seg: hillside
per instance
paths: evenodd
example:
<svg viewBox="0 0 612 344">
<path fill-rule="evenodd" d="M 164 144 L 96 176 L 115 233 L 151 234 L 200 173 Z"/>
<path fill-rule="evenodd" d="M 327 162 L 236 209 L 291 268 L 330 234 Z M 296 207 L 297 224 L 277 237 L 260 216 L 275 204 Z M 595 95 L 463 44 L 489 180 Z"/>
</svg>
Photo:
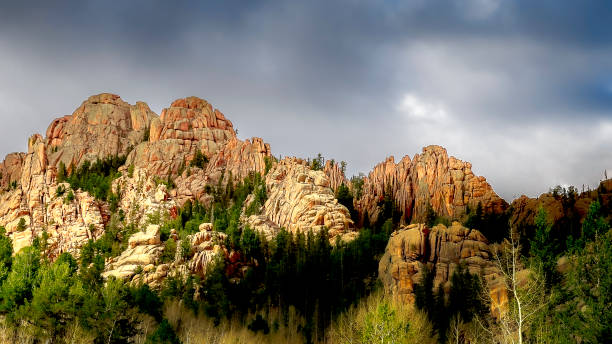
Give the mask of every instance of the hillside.
<svg viewBox="0 0 612 344">
<path fill-rule="evenodd" d="M 28 152 L 8 154 L 0 166 L 0 225 L 3 229 L 0 307 L 6 329 L 3 340 L 10 342 L 32 339 L 68 342 L 70 336 L 85 342 L 188 342 L 195 334 L 199 323 L 210 327 L 207 335 L 230 333 L 239 327 L 246 341 L 337 342 L 342 319 L 354 319 L 372 301 L 403 311 L 409 309 L 412 323 L 432 327 L 419 341 L 445 340 L 452 320 L 462 318 L 462 339 L 472 334 L 473 318 L 482 317 L 496 329 L 513 310 L 512 288 L 531 283 L 530 272 L 540 272 L 547 297 L 560 291 L 565 271 L 598 244 L 609 251 L 609 223 L 612 212 L 612 180 L 603 181 L 598 189 L 579 193 L 572 189 L 556 189 L 533 200 L 523 196 L 509 204 L 498 196 L 484 177 L 474 175 L 471 164 L 450 156 L 442 146 L 425 146 L 421 153 L 403 157 L 397 164 L 392 156 L 374 167 L 366 177 L 346 177 L 343 164 L 319 158 L 275 157 L 271 146 L 258 137 L 240 141 L 232 122 L 208 102 L 195 96 L 176 100 L 158 116 L 143 101 L 131 106 L 113 93 L 90 96 L 72 114 L 52 120 L 44 136 L 35 133 L 28 140 Z M 522 276 L 508 284 L 508 274 L 497 258 L 513 248 L 523 253 Z M 546 314 L 538 318 L 539 327 L 511 331 L 540 331 L 549 320 Z M 611 334 L 601 330 L 593 338 L 602 339 Z M 458 295 L 473 297 L 456 305 Z M 405 338 L 418 335 L 406 329 Z M 394 319 L 388 313 L 382 320 Z"/>
</svg>

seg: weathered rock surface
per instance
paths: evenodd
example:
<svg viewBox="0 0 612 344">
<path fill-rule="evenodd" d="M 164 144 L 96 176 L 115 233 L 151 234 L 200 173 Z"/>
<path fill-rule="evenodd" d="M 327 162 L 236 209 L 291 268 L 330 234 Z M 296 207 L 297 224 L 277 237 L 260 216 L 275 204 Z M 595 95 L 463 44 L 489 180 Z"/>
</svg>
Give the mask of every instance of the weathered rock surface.
<svg viewBox="0 0 612 344">
<path fill-rule="evenodd" d="M 318 231 L 324 227 L 328 228 L 330 237 L 334 237 L 338 235 L 350 237 L 354 236 L 354 226 L 347 208 L 338 203 L 330 186 L 329 178 L 321 171 L 312 171 L 304 160 L 293 158 L 286 158 L 278 162 L 275 166 L 266 176 L 266 183 L 268 198 L 263 207 L 262 215 L 279 227 L 283 227 L 292 232 L 313 230 Z"/>
<path fill-rule="evenodd" d="M 86 193 L 74 190 L 74 200 L 70 202 L 64 199 L 66 195 L 59 195 L 55 179 L 55 169 L 49 168 L 45 142 L 40 135 L 33 135 L 28 141 L 28 153 L 23 156 L 20 178 L 16 188 L 0 195 L 0 225 L 5 226 L 8 234 L 14 239 L 14 251 L 18 252 L 21 248 L 30 245 L 34 237 L 40 236 L 45 229 L 49 235 L 49 256 L 53 258 L 63 252 L 78 253 L 78 249 L 88 240 L 96 237 L 101 233 L 108 218 L 108 208 L 105 204 L 98 202 Z M 17 228 L 21 219 L 25 221 L 25 229 Z M 67 193 L 70 186 L 66 184 L 61 186 Z"/>
<path fill-rule="evenodd" d="M 498 305 L 507 302 L 499 272 L 492 260 L 492 252 L 485 237 L 479 231 L 466 228 L 455 222 L 449 227 L 438 225 L 430 229 L 422 224 L 413 224 L 395 231 L 392 235 L 379 265 L 379 277 L 382 281 L 386 291 L 396 296 L 404 302 L 414 302 L 414 285 L 421 282 L 423 268 L 427 265 L 434 273 L 434 288 L 441 284 L 448 290 L 450 278 L 460 264 L 465 264 L 470 273 L 477 274 L 482 274 L 487 282 L 495 304 L 491 306 L 492 310 Z"/>
<path fill-rule="evenodd" d="M 185 277 L 189 274 L 195 274 L 204 278 L 217 257 L 228 261 L 228 266 L 239 271 L 238 267 L 243 263 L 238 260 L 232 261 L 232 252 L 228 252 L 224 245 L 226 234 L 212 231 L 212 224 L 202 224 L 200 232 L 194 234 L 187 237 L 190 243 L 191 252 L 189 257 L 183 257 L 181 250 L 181 241 L 177 241 L 177 251 L 173 260 L 168 262 L 162 262 L 161 258 L 165 248 L 160 239 L 159 225 L 149 225 L 145 232 L 139 232 L 132 235 L 129 240 L 129 247 L 118 256 L 109 260 L 106 265 L 103 277 L 108 278 L 112 276 L 134 283 L 144 282 L 155 288 L 159 288 L 167 276 L 181 276 Z"/>
<path fill-rule="evenodd" d="M 484 177 L 475 176 L 471 170 L 471 164 L 449 156 L 444 148 L 437 146 L 429 146 L 424 148 L 422 154 L 416 154 L 412 160 L 406 155 L 397 165 L 392 157 L 374 167 L 373 171 L 364 179 L 363 192 L 362 198 L 356 201 L 356 208 L 362 216 L 367 213 L 372 221 L 377 219 L 379 210 L 378 203 L 383 200 L 386 191 L 390 191 L 403 215 L 403 222 L 423 220 L 429 203 L 437 214 L 451 218 L 458 218 L 465 213 L 467 206 L 475 208 L 480 201 L 485 211 L 499 213 L 503 212 L 507 206 L 506 202 L 495 193 Z"/>
<path fill-rule="evenodd" d="M 326 160 L 323 171 L 328 178 L 330 182 L 330 186 L 333 191 L 337 190 L 340 185 L 344 184 L 349 187 L 351 186 L 349 180 L 345 176 L 342 166 L 339 164 L 330 160 Z"/>
<path fill-rule="evenodd" d="M 189 97 L 174 101 L 169 108 L 164 109 L 160 117 L 154 119 L 151 123 L 149 141 L 137 146 L 128 157 L 127 165 L 133 164 L 137 168 L 146 169 L 150 175 L 161 176 L 166 176 L 170 173 L 177 174 L 180 168 L 190 162 L 198 150 L 209 158 L 220 149 L 223 144 L 235 136 L 235 132 L 231 122 L 225 118 L 223 114 L 206 101 L 196 97 Z"/>
<path fill-rule="evenodd" d="M 4 190 L 8 190 L 12 182 L 19 182 L 21 178 L 22 167 L 26 153 L 12 153 L 7 155 L 2 163 L 0 163 L 0 189 Z"/>
<path fill-rule="evenodd" d="M 121 196 L 118 207 L 124 211 L 128 222 L 141 225 L 145 225 L 150 216 L 155 216 L 167 214 L 177 207 L 176 202 L 170 198 L 169 193 L 165 184 L 156 184 L 153 176 L 148 175 L 147 171 L 143 169 L 136 169 L 131 173 L 126 169 L 122 169 L 122 176 L 113 181 L 113 191 Z"/>
<path fill-rule="evenodd" d="M 171 191 L 171 195 L 181 206 L 187 199 L 196 200 L 208 205 L 212 198 L 206 191 L 206 186 L 216 186 L 223 175 L 223 185 L 231 177 L 235 183 L 241 181 L 251 173 L 259 173 L 263 176 L 266 171 L 266 160 L 271 168 L 273 161 L 269 144 L 263 142 L 262 138 L 254 138 L 243 141 L 236 138 L 231 138 L 228 142 L 224 144 L 218 152 L 214 154 L 204 170 L 197 168 L 189 168 L 175 179 L 176 188 Z"/>
<path fill-rule="evenodd" d="M 255 137 L 244 141 L 233 138 L 228 141 L 217 154 L 212 157 L 206 168 L 206 175 L 210 176 L 213 180 L 217 180 L 223 170 L 226 178 L 230 174 L 236 180 L 242 180 L 251 173 L 260 173 L 263 177 L 266 172 L 266 160 L 268 160 L 269 167 L 272 167 L 273 158 L 271 152 L 270 145 L 266 143 L 260 138 Z"/>
<path fill-rule="evenodd" d="M 104 93 L 89 97 L 72 115 L 59 118 L 53 121 L 48 128 L 46 134 L 46 149 L 51 167 L 56 165 L 62 160 L 68 168 L 72 164 L 78 166 L 85 161 L 94 161 L 98 158 L 103 158 L 116 155 L 126 155 L 131 149 L 142 141 L 146 130 L 149 130 L 152 120 L 156 119 L 157 115 L 149 109 L 148 105 L 142 102 L 131 105 L 122 100 L 118 95 Z"/>
</svg>

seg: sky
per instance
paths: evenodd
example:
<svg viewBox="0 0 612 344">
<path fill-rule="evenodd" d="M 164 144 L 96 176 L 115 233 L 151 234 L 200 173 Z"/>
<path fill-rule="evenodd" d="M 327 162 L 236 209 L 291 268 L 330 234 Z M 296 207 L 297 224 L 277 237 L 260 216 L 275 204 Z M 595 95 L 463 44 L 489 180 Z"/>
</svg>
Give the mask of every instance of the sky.
<svg viewBox="0 0 612 344">
<path fill-rule="evenodd" d="M 472 163 L 474 173 L 485 176 L 498 194 L 509 202 L 523 194 L 534 197 L 556 185 L 596 186 L 606 171 L 612 177 L 612 3 L 608 1 L 456 0 L 253 1 L 212 1 L 204 2 L 153 0 L 105 1 L 0 1 L 0 155 L 27 150 L 27 138 L 34 133 L 43 133 L 54 118 L 72 113 L 90 95 L 106 92 L 118 94 L 127 102 L 145 101 L 158 114 L 175 99 L 194 95 L 208 100 L 233 122 L 240 138 L 261 137 L 272 146 L 273 155 L 309 157 L 321 153 L 327 158 L 348 162 L 347 174 L 368 173 L 373 166 L 394 154 L 397 163 L 405 154 L 412 157 L 426 145 L 443 145 L 449 154 Z"/>
</svg>

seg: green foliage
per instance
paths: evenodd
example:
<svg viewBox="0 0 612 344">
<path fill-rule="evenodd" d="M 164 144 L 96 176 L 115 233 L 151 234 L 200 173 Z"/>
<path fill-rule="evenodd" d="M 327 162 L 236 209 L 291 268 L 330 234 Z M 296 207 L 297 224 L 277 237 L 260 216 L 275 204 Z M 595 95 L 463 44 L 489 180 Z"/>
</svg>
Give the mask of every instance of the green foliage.
<svg viewBox="0 0 612 344">
<path fill-rule="evenodd" d="M 362 197 L 363 191 L 364 180 L 365 176 L 361 173 L 357 176 L 353 176 L 350 181 L 352 185 L 353 193 L 354 198 L 359 199 Z"/>
<path fill-rule="evenodd" d="M 205 168 L 209 161 L 208 157 L 207 157 L 198 149 L 195 154 L 194 158 L 191 160 L 190 165 L 192 167 L 197 167 L 203 169 Z"/>
<path fill-rule="evenodd" d="M 180 344 L 181 342 L 177 336 L 174 330 L 170 324 L 166 319 L 164 319 L 159 325 L 155 331 L 147 337 L 145 344 Z"/>
<path fill-rule="evenodd" d="M 544 208 L 540 207 L 535 219 L 535 226 L 536 228 L 534 237 L 530 242 L 530 251 L 531 255 L 542 267 L 546 282 L 548 287 L 557 277 L 556 267 L 557 257 L 557 243 L 554 237 L 551 236 L 552 224 L 548 219 L 548 215 Z"/>
<path fill-rule="evenodd" d="M 374 312 L 367 313 L 364 320 L 364 326 L 361 332 L 362 343 L 370 343 L 393 344 L 401 342 L 408 335 L 409 325 L 405 319 L 402 319 L 388 301 L 379 304 Z"/>
<path fill-rule="evenodd" d="M 27 303 L 17 311 L 18 317 L 22 319 L 27 319 L 30 323 L 34 324 L 36 330 L 40 336 L 50 338 L 63 337 L 67 328 L 75 319 L 77 315 L 78 308 L 83 301 L 82 285 L 79 284 L 75 276 L 72 268 L 68 262 L 58 260 L 54 264 L 42 266 L 38 272 L 38 278 L 39 282 L 37 286 L 33 288 L 31 302 Z"/>
<path fill-rule="evenodd" d="M 169 238 L 164 244 L 164 249 L 162 253 L 161 258 L 162 263 L 168 263 L 173 262 L 176 254 L 177 246 L 175 241 L 173 238 Z"/>
<path fill-rule="evenodd" d="M 336 189 L 336 197 L 339 203 L 343 205 L 348 209 L 352 219 L 356 223 L 358 219 L 358 214 L 354 207 L 353 199 L 353 195 L 347 185 L 343 183 Z"/>
<path fill-rule="evenodd" d="M 144 130 L 143 135 L 142 142 L 148 142 L 150 138 L 150 128 L 148 127 L 147 126 Z"/>
<path fill-rule="evenodd" d="M 545 336 L 550 342 L 569 343 L 581 342 L 586 343 L 606 343 L 612 341 L 612 280 L 612 231 L 608 231 L 591 241 L 586 241 L 580 246 L 571 247 L 569 250 L 572 255 L 569 259 L 569 269 L 563 276 L 562 282 L 552 287 L 550 304 L 539 313 L 539 322 L 534 335 Z"/>
<path fill-rule="evenodd" d="M 56 194 L 55 192 L 56 197 L 60 197 L 63 196 L 66 191 L 65 187 L 63 185 L 59 185 L 56 189 Z"/>
<path fill-rule="evenodd" d="M 450 226 L 451 222 L 450 221 L 447 217 L 441 216 L 434 210 L 430 203 L 428 203 L 426 208 L 425 217 L 425 222 L 428 227 L 431 228 L 439 224 L 445 225 L 446 227 Z"/>
<path fill-rule="evenodd" d="M 506 213 L 499 214 L 492 212 L 485 212 L 480 201 L 478 202 L 477 207 L 471 211 L 468 205 L 466 213 L 466 218 L 463 224 L 467 228 L 479 230 L 490 242 L 502 242 L 508 232 L 508 219 L 509 215 Z"/>
<path fill-rule="evenodd" d="M 415 300 L 415 306 L 419 309 L 424 311 L 431 317 L 433 316 L 434 304 L 434 275 L 431 269 L 427 266 L 423 266 L 423 268 L 420 282 L 414 286 Z"/>
<path fill-rule="evenodd" d="M 72 190 L 70 190 L 66 196 L 65 201 L 64 199 L 65 204 L 68 204 L 74 201 L 75 197 L 75 196 Z"/>
<path fill-rule="evenodd" d="M 270 171 L 272 167 L 274 162 L 274 159 L 275 158 L 266 156 L 265 158 L 264 156 L 265 170 L 265 175 L 267 175 L 269 171 Z"/>
<path fill-rule="evenodd" d="M 40 266 L 40 251 L 32 247 L 25 247 L 14 258 L 11 270 L 0 289 L 0 313 L 6 314 L 9 321 L 14 320 L 14 315 L 11 313 L 23 305 L 32 298 L 32 291 L 37 279 L 38 270 Z"/>
<path fill-rule="evenodd" d="M 114 179 L 120 176 L 118 170 L 126 161 L 126 156 L 113 156 L 103 159 L 98 159 L 93 163 L 86 161 L 77 169 L 73 169 L 71 174 L 64 179 L 69 183 L 72 189 L 76 190 L 80 189 L 86 191 L 97 199 L 107 201 L 113 195 L 111 186 Z M 68 203 L 73 200 L 68 199 Z M 58 181 L 60 180 L 58 176 Z"/>
<path fill-rule="evenodd" d="M 13 260 L 12 255 L 13 251 L 12 240 L 6 235 L 6 231 L 4 227 L 0 226 L 0 286 L 7 277 L 11 269 Z"/>
<path fill-rule="evenodd" d="M 321 153 L 318 153 L 316 158 L 312 159 L 310 166 L 311 169 L 316 171 L 318 170 L 322 170 L 324 166 L 325 162 L 325 160 Z"/>
<path fill-rule="evenodd" d="M 150 315 L 158 321 L 162 321 L 162 311 L 163 303 L 161 299 L 156 292 L 152 291 L 147 284 L 142 284 L 137 287 L 131 288 L 130 292 L 131 296 L 131 303 L 138 307 L 141 312 Z"/>
<path fill-rule="evenodd" d="M 25 218 L 22 217 L 18 222 L 16 230 L 19 232 L 21 232 L 25 230 L 26 228 L 26 223 Z"/>
<path fill-rule="evenodd" d="M 435 272 L 427 267 L 423 267 L 423 271 L 420 283 L 416 284 L 414 288 L 415 292 L 415 306 L 426 313 L 437 331 L 441 343 L 445 342 L 450 319 L 454 317 L 458 317 L 464 322 L 470 322 L 474 316 L 484 317 L 488 311 L 488 305 L 483 302 L 482 289 L 484 283 L 478 275 L 471 274 L 463 264 L 460 264 L 454 272 L 450 280 L 451 284 L 447 302 L 444 290 L 440 284 L 434 293 L 434 282 Z"/>
<path fill-rule="evenodd" d="M 61 183 L 65 181 L 67 176 L 66 170 L 66 166 L 63 161 L 60 161 L 57 173 L 57 183 Z"/>
</svg>

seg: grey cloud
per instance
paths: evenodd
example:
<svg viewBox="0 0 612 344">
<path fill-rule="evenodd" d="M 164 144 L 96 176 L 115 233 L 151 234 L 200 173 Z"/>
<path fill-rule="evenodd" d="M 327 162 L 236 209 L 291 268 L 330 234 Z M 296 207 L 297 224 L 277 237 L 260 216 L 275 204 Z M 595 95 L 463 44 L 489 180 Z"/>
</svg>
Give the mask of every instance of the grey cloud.
<svg viewBox="0 0 612 344">
<path fill-rule="evenodd" d="M 260 136 L 272 144 L 274 154 L 312 156 L 319 152 L 330 158 L 349 161 L 349 173 L 366 172 L 384 157 L 418 153 L 425 144 L 442 144 L 456 157 L 473 161 L 475 171 L 486 176 L 506 200 L 523 193 L 533 196 L 558 183 L 595 184 L 605 168 L 612 169 L 610 120 L 612 112 L 612 33 L 610 4 L 600 1 L 584 3 L 483 0 L 459 1 L 225 1 L 221 2 L 161 1 L 32 1 L 0 4 L 0 115 L 3 119 L 0 153 L 24 149 L 28 134 L 44 131 L 52 118 L 72 112 L 90 94 L 113 91 L 129 102 L 146 101 L 157 113 L 176 98 L 195 95 L 208 99 L 236 124 L 241 137 Z M 407 93 L 430 108 L 443 107 L 448 117 L 435 121 L 407 116 L 400 105 Z"/>
</svg>

